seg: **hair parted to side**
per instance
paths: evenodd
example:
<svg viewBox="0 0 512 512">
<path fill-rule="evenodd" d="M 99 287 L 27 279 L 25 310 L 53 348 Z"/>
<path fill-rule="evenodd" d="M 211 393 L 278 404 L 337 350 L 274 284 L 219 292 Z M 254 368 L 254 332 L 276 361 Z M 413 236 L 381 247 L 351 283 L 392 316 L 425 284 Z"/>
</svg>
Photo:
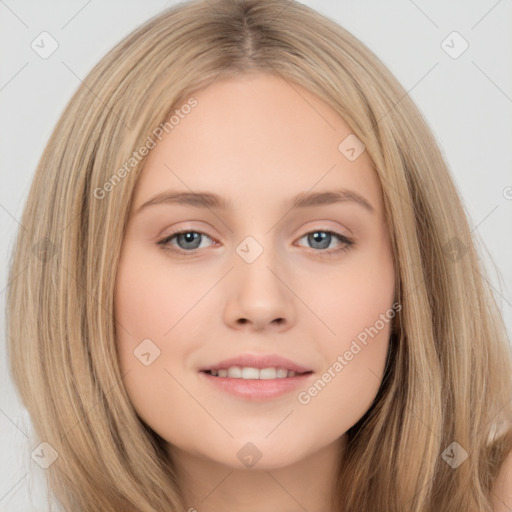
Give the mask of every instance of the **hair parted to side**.
<svg viewBox="0 0 512 512">
<path fill-rule="evenodd" d="M 163 440 L 139 419 L 123 386 L 116 353 L 113 305 L 115 277 L 132 193 L 145 159 L 141 159 L 106 193 L 99 194 L 115 173 L 173 112 L 195 92 L 219 79 L 254 72 L 270 72 L 310 89 L 336 110 L 365 145 L 381 184 L 395 260 L 397 301 L 402 305 L 384 381 L 372 407 L 348 433 L 349 445 L 337 481 L 332 511 L 491 511 L 490 490 L 501 461 L 512 446 L 510 422 L 511 366 L 506 330 L 488 283 L 463 208 L 446 165 L 426 122 L 401 85 L 371 51 L 334 21 L 293 0 L 198 0 L 173 6 L 139 27 L 110 51 L 87 76 L 66 107 L 40 159 L 18 231 L 10 269 L 7 316 L 8 347 L 13 378 L 40 439 L 49 443 L 60 456 L 46 472 L 52 490 L 67 511 L 186 511 L 171 460 L 165 454 Z M 468 459 L 455 470 L 440 455 L 454 441 L 468 453 Z M 463 249 L 455 262 L 444 248 L 455 241 Z M 37 241 L 47 250 L 43 258 L 32 250 Z"/>
</svg>

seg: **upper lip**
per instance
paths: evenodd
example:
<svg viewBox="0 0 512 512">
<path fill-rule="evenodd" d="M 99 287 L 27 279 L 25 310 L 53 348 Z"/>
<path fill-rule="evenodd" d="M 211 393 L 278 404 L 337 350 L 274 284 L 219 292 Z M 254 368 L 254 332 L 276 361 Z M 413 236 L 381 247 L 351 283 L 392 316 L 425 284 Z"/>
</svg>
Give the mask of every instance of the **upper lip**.
<svg viewBox="0 0 512 512">
<path fill-rule="evenodd" d="M 283 368 L 294 371 L 297 373 L 303 373 L 312 371 L 312 370 L 289 359 L 276 354 L 266 354 L 262 355 L 248 354 L 242 354 L 232 358 L 222 360 L 222 361 L 201 367 L 199 371 L 226 369 L 233 366 L 247 367 L 251 367 L 259 369 L 268 368 Z"/>
</svg>

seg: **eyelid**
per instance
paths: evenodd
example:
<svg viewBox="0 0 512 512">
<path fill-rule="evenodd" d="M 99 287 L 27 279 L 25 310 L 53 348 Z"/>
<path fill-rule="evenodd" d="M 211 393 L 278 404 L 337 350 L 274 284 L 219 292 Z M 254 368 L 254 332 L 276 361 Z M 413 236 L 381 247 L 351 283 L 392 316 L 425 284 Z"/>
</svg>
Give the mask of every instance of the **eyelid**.
<svg viewBox="0 0 512 512">
<path fill-rule="evenodd" d="M 318 232 L 327 233 L 333 235 L 340 241 L 340 245 L 337 248 L 325 250 L 317 250 L 309 248 L 310 252 L 313 252 L 316 256 L 321 257 L 326 257 L 335 256 L 340 253 L 344 252 L 356 245 L 353 238 L 343 234 L 336 230 L 319 228 L 306 231 L 298 240 L 302 239 L 310 234 Z"/>
<path fill-rule="evenodd" d="M 351 237 L 332 229 L 319 227 L 321 228 L 310 229 L 304 232 L 297 240 L 299 240 L 313 233 L 317 232 L 328 233 L 338 239 L 340 246 L 336 248 L 315 250 L 314 248 L 309 248 L 309 252 L 314 254 L 317 257 L 326 257 L 335 256 L 340 253 L 345 252 L 355 245 L 355 240 Z M 205 232 L 193 228 L 185 227 L 176 230 L 168 234 L 156 242 L 162 249 L 173 253 L 179 256 L 188 257 L 194 257 L 198 254 L 199 248 L 187 251 L 170 245 L 169 241 L 178 235 L 193 232 L 209 238 L 215 244 L 219 243 Z"/>
<path fill-rule="evenodd" d="M 182 234 L 193 232 L 193 233 L 197 233 L 206 237 L 213 241 L 215 243 L 217 243 L 212 237 L 205 232 L 201 231 L 197 229 L 189 228 L 182 228 L 172 232 L 159 239 L 155 244 L 162 246 L 163 249 L 178 253 L 187 255 L 187 253 L 191 255 L 200 249 L 196 249 L 188 251 L 182 250 L 178 248 L 171 246 L 168 242 L 176 236 Z"/>
</svg>

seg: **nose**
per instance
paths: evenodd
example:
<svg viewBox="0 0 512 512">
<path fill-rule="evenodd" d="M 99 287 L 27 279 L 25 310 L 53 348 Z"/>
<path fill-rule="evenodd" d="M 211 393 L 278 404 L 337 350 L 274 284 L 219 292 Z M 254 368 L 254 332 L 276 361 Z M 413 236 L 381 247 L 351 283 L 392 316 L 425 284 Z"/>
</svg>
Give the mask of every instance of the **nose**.
<svg viewBox="0 0 512 512">
<path fill-rule="evenodd" d="M 286 281 L 290 281 L 290 273 L 282 270 L 282 267 L 278 265 L 275 258 L 271 257 L 270 251 L 264 251 L 253 263 L 248 263 L 240 259 L 236 263 L 228 285 L 228 295 L 224 310 L 224 322 L 234 329 L 256 331 L 271 329 L 275 331 L 283 331 L 289 329 L 295 322 L 295 306 L 296 296 L 293 292 L 293 285 Z"/>
</svg>

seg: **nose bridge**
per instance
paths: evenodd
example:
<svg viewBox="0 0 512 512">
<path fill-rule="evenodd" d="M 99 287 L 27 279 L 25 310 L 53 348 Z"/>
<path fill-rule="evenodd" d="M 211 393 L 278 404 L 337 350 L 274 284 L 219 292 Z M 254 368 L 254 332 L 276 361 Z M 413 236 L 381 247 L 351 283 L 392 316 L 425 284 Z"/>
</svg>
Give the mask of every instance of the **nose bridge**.
<svg viewBox="0 0 512 512">
<path fill-rule="evenodd" d="M 267 290 L 275 295 L 279 295 L 279 288 L 283 285 L 276 275 L 276 268 L 283 268 L 278 260 L 278 256 L 280 252 L 274 244 L 273 232 L 265 233 L 261 234 L 248 235 L 239 243 L 235 250 L 238 256 L 236 278 L 238 281 L 243 280 L 248 280 L 252 287 L 261 288 L 260 292 Z"/>
<path fill-rule="evenodd" d="M 269 252 L 273 250 L 271 246 L 272 233 L 253 235 L 248 235 L 240 242 L 236 248 L 236 252 L 247 265 L 251 265 L 255 262 L 259 260 L 267 261 Z"/>
<path fill-rule="evenodd" d="M 279 227 L 275 214 L 276 213 L 264 212 L 263 205 L 255 205 L 248 197 L 244 204 L 240 206 L 239 212 L 241 213 L 236 220 L 234 226 L 236 234 L 241 234 L 242 237 L 234 247 L 239 259 L 243 263 L 249 268 L 256 263 L 257 268 L 269 266 L 270 267 L 278 265 L 275 257 L 280 253 L 276 234 Z M 241 219 L 248 219 L 245 224 Z"/>
</svg>

